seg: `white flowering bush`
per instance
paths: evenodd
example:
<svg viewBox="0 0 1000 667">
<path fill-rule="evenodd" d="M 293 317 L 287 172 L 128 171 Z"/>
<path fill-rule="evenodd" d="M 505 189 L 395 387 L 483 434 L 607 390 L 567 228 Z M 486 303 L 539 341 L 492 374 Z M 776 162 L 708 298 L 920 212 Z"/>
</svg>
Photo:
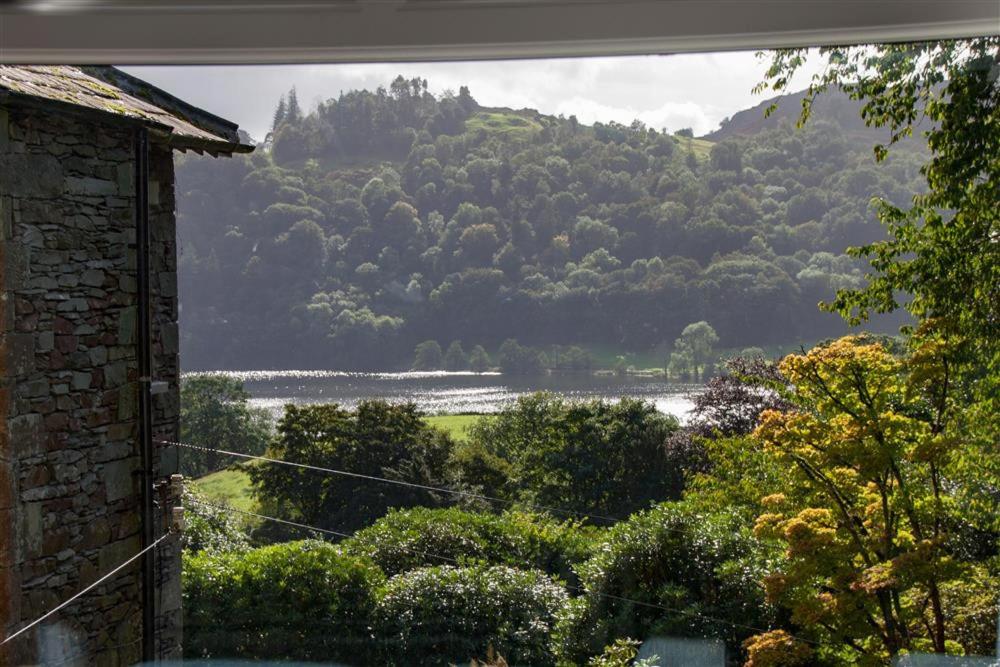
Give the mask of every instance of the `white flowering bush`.
<svg viewBox="0 0 1000 667">
<path fill-rule="evenodd" d="M 570 664 L 582 664 L 621 637 L 647 638 L 653 635 L 723 639 L 735 654 L 754 627 L 768 627 L 773 611 L 765 602 L 761 583 L 770 553 L 732 514 L 700 514 L 682 503 L 667 503 L 637 514 L 608 530 L 606 542 L 597 548 L 594 556 L 577 568 L 584 593 L 570 600 L 562 609 L 553 640 L 560 658 Z"/>
<path fill-rule="evenodd" d="M 506 566 L 466 567 L 441 566 L 413 570 L 392 578 L 387 583 L 376 610 L 376 636 L 386 665 L 434 665 L 469 664 L 471 660 L 488 655 L 491 648 L 511 665 L 545 666 L 556 663 L 550 644 L 550 635 L 557 613 L 567 598 L 565 590 L 541 572 L 517 570 Z"/>
</svg>

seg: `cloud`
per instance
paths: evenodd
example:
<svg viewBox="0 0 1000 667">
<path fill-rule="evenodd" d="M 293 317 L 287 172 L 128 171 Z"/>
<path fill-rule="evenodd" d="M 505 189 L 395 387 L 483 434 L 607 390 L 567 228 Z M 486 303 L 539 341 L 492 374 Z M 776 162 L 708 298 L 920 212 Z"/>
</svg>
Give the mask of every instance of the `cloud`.
<svg viewBox="0 0 1000 667">
<path fill-rule="evenodd" d="M 258 139 L 266 135 L 277 99 L 295 85 L 301 103 L 309 108 L 344 91 L 388 85 L 396 75 L 426 78 L 432 91 L 438 93 L 468 85 L 475 98 L 485 106 L 527 107 L 553 114 L 575 115 L 584 123 L 615 120 L 627 124 L 637 117 L 651 127 L 673 130 L 690 126 L 698 135 L 715 129 L 722 119 L 763 100 L 750 91 L 762 76 L 766 66 L 750 52 L 532 60 L 310 65 L 125 67 L 131 72 L 207 110 L 236 122 Z M 816 66 L 811 66 L 792 84 L 803 88 Z"/>
<path fill-rule="evenodd" d="M 623 124 L 629 124 L 634 120 L 639 120 L 649 127 L 659 130 L 665 129 L 670 133 L 682 128 L 692 128 L 696 134 L 705 134 L 715 129 L 718 123 L 712 110 L 692 102 L 667 102 L 653 109 L 637 109 L 631 106 L 610 106 L 580 96 L 561 101 L 552 113 L 567 116 L 574 115 L 583 123 L 616 121 Z"/>
</svg>

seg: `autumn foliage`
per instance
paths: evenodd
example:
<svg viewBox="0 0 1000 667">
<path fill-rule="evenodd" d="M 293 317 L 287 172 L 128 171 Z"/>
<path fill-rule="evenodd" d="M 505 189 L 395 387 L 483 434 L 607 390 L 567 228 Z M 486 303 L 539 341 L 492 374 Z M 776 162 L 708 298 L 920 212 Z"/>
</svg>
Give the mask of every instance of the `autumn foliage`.
<svg viewBox="0 0 1000 667">
<path fill-rule="evenodd" d="M 863 663 L 881 664 L 887 657 L 912 649 L 954 653 L 962 648 L 953 639 L 956 633 L 941 591 L 971 575 L 971 565 L 961 562 L 952 549 L 953 534 L 964 522 L 949 482 L 963 451 L 948 390 L 948 349 L 937 341 L 927 342 L 908 358 L 895 357 L 882 344 L 857 337 L 847 337 L 784 359 L 779 368 L 791 383 L 792 411 L 765 411 L 754 436 L 787 470 L 786 491 L 765 497 L 754 529 L 759 538 L 777 540 L 785 546 L 785 563 L 763 581 L 769 600 L 790 610 L 794 626 L 810 629 L 810 634 Z M 774 646 L 785 640 L 769 632 L 747 642 L 752 665 L 791 665 Z"/>
</svg>

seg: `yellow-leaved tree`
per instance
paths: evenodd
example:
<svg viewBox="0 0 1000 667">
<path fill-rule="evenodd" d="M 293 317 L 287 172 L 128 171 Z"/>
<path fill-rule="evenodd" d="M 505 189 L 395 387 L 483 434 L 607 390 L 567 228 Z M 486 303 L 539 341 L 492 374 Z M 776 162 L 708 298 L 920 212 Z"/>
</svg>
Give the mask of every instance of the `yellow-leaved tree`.
<svg viewBox="0 0 1000 667">
<path fill-rule="evenodd" d="M 849 662 L 853 664 L 881 664 L 907 651 L 963 653 L 989 649 L 990 628 L 970 627 L 970 610 L 997 604 L 972 583 L 990 577 L 984 565 L 962 554 L 962 534 L 968 527 L 955 481 L 961 473 L 962 428 L 946 344 L 932 334 L 913 339 L 914 348 L 907 357 L 895 356 L 881 343 L 853 335 L 785 359 L 779 364 L 795 409 L 765 412 L 753 437 L 778 460 L 788 476 L 782 492 L 765 496 L 755 529 L 758 536 L 777 540 L 785 547 L 785 560 L 764 582 L 769 600 L 789 610 L 795 635 L 780 631 L 759 634 L 745 643 L 751 666 Z M 971 625 L 995 622 L 988 613 Z"/>
</svg>

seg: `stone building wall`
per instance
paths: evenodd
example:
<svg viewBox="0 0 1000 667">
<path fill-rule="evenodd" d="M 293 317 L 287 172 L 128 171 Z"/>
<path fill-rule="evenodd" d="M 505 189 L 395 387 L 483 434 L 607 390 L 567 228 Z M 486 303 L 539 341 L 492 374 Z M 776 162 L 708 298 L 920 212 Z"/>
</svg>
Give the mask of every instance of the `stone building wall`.
<svg viewBox="0 0 1000 667">
<path fill-rule="evenodd" d="M 106 122 L 54 111 L 9 106 L 0 110 L 0 421 L 0 636 L 5 636 L 56 606 L 140 550 L 140 511 L 137 377 L 133 127 L 110 119 Z M 136 563 L 0 651 L 0 664 L 52 663 L 113 666 L 137 663 L 141 656 L 140 570 Z M 178 414 L 176 263 L 172 158 L 169 148 L 154 145 L 150 157 L 151 280 L 154 298 L 154 379 L 168 381 L 168 390 L 154 397 L 155 435 L 175 440 Z M 172 537 L 156 553 L 159 582 L 158 654 L 177 658 L 180 639 L 179 548 Z M 156 473 L 173 473 L 175 456 L 165 457 Z"/>
</svg>

